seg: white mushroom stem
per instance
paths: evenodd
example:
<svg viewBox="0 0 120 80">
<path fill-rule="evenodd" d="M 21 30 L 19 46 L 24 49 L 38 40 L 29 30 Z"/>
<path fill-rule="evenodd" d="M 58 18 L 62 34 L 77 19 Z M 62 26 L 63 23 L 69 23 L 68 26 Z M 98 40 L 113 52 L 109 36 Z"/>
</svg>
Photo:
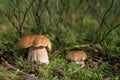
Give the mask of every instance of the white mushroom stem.
<svg viewBox="0 0 120 80">
<path fill-rule="evenodd" d="M 40 48 L 30 47 L 28 54 L 28 61 L 39 61 L 41 65 L 41 63 L 49 64 L 48 52 L 47 52 L 46 48 L 42 48 L 38 47 Z"/>
<path fill-rule="evenodd" d="M 76 61 L 75 63 L 79 65 L 83 68 L 85 65 L 84 60 L 82 61 Z"/>
</svg>

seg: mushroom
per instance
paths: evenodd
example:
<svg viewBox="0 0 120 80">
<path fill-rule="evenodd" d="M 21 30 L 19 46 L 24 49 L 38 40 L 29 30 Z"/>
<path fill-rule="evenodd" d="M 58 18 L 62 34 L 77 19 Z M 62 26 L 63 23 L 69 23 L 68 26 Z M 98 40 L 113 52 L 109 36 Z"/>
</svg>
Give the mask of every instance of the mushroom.
<svg viewBox="0 0 120 80">
<path fill-rule="evenodd" d="M 87 56 L 87 54 L 83 51 L 71 51 L 66 55 L 66 59 L 69 60 L 74 61 L 74 62 L 82 67 L 86 66 L 85 65 L 84 60 L 86 60 Z"/>
<path fill-rule="evenodd" d="M 28 55 L 28 56 L 27 60 L 30 61 L 39 61 L 41 65 L 41 63 L 49 64 L 49 59 L 48 54 L 51 49 L 51 41 L 46 37 L 42 35 L 32 34 L 28 34 L 30 35 L 26 35 L 21 38 L 18 42 L 19 47 L 24 48 L 29 48 Z"/>
</svg>

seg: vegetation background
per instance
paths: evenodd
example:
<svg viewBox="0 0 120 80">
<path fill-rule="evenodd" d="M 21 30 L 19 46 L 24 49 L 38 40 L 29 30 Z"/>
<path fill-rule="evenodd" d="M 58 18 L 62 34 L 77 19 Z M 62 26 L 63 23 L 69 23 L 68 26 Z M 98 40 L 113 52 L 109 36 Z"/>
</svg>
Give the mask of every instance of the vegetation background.
<svg viewBox="0 0 120 80">
<path fill-rule="evenodd" d="M 36 77 L 40 80 L 60 80 L 58 79 L 65 80 L 119 80 L 120 78 L 120 0 L 0 0 L 0 80 L 25 80 L 32 73 L 34 73 Z M 50 61 L 51 61 L 49 65 L 38 65 L 37 63 L 33 65 L 29 63 L 26 61 L 27 50 L 23 49 L 19 49 L 16 44 L 21 37 L 27 34 L 41 34 L 47 36 L 52 42 L 52 50 L 50 56 Z M 65 55 L 72 50 L 82 50 L 86 52 L 88 56 L 86 63 L 86 67 L 82 68 L 74 63 L 73 62 L 69 62 L 65 59 Z M 33 70 L 33 66 L 37 69 Z"/>
</svg>

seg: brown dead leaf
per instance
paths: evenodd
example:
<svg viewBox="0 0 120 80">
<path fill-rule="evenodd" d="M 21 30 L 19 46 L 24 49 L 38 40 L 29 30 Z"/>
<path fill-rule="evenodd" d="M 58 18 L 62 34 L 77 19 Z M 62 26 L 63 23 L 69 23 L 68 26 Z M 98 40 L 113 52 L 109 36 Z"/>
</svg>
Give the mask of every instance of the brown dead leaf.
<svg viewBox="0 0 120 80">
<path fill-rule="evenodd" d="M 118 61 L 113 61 L 109 62 L 109 64 L 118 68 L 119 70 L 120 68 L 120 62 Z"/>
<path fill-rule="evenodd" d="M 31 74 L 24 80 L 38 80 L 35 75 L 36 74 Z"/>
<path fill-rule="evenodd" d="M 2 44 L 6 45 L 10 42 L 7 41 L 2 41 Z"/>
<path fill-rule="evenodd" d="M 99 66 L 100 64 L 101 63 L 92 59 L 90 59 L 88 60 L 89 66 L 89 67 L 93 69 L 94 68 L 100 67 Z"/>
<path fill-rule="evenodd" d="M 63 70 L 59 68 L 56 68 L 52 71 L 56 72 L 59 76 L 65 76 L 66 74 Z"/>
<path fill-rule="evenodd" d="M 99 44 L 92 44 L 92 47 L 93 45 L 96 49 L 101 50 L 102 50 L 102 46 Z"/>
<path fill-rule="evenodd" d="M 104 80 L 113 80 L 109 77 L 105 77 L 105 78 L 102 79 Z"/>
</svg>

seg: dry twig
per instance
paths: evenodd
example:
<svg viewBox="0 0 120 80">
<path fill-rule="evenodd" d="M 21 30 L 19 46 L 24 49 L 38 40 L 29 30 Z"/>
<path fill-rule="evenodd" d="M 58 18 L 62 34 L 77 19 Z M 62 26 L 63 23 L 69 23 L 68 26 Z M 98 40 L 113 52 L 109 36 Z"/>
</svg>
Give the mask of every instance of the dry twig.
<svg viewBox="0 0 120 80">
<path fill-rule="evenodd" d="M 17 70 L 17 68 L 16 68 L 10 64 L 5 60 L 2 58 L 1 59 L 6 65 L 14 70 Z M 22 71 L 18 71 L 21 73 L 25 75 L 30 75 Z"/>
</svg>

